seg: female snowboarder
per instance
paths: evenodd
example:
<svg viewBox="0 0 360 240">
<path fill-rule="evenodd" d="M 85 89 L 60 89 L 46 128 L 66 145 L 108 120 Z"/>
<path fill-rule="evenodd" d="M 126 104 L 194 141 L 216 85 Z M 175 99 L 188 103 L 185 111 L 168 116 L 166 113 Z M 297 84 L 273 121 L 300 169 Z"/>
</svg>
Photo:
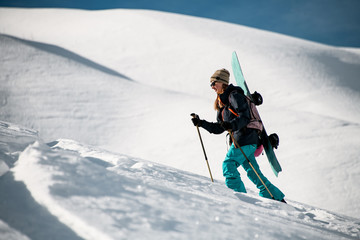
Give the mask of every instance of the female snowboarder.
<svg viewBox="0 0 360 240">
<path fill-rule="evenodd" d="M 228 131 L 233 138 L 233 142 L 230 147 L 227 153 L 224 161 L 222 165 L 223 174 L 227 187 L 237 192 L 247 193 L 245 187 L 241 179 L 237 168 L 241 165 L 247 173 L 248 178 L 254 183 L 259 190 L 259 195 L 266 198 L 272 198 L 279 201 L 285 202 L 283 193 L 266 178 L 261 172 L 255 158 L 254 154 L 259 140 L 257 130 L 246 127 L 250 121 L 250 110 L 243 91 L 240 87 L 229 85 L 229 80 L 230 74 L 228 70 L 224 69 L 219 69 L 210 77 L 210 85 L 217 95 L 214 106 L 217 113 L 217 122 L 210 122 L 200 119 L 198 115 L 192 118 L 192 122 L 196 126 L 202 127 L 211 133 L 218 134 Z"/>
</svg>

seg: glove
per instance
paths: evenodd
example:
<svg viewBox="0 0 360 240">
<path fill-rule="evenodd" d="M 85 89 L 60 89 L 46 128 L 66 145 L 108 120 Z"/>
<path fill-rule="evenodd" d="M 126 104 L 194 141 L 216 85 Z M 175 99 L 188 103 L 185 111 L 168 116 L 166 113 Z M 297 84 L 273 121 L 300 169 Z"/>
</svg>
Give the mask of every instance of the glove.
<svg viewBox="0 0 360 240">
<path fill-rule="evenodd" d="M 222 122 L 221 125 L 225 130 L 232 130 L 232 126 L 230 122 Z"/>
<path fill-rule="evenodd" d="M 197 114 L 193 113 L 190 115 L 194 118 L 191 119 L 195 127 L 196 126 L 201 126 L 201 121 L 203 120 L 200 120 L 199 116 Z"/>
</svg>

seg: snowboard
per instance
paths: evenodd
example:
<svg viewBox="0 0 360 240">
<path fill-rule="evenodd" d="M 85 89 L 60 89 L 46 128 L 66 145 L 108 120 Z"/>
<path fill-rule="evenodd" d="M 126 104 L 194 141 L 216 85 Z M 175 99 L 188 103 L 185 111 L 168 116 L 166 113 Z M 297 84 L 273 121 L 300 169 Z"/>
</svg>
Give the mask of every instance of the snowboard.
<svg viewBox="0 0 360 240">
<path fill-rule="evenodd" d="M 268 134 L 266 132 L 264 124 L 263 125 L 263 130 L 261 134 L 261 137 L 267 158 L 274 173 L 277 178 L 278 174 L 278 173 L 282 171 L 282 169 L 279 162 L 278 161 L 273 148 L 270 142 Z M 238 58 L 236 53 L 235 50 L 232 54 L 232 59 L 231 63 L 235 79 L 238 86 L 242 88 L 246 96 L 247 96 L 252 100 L 253 100 L 250 92 L 244 77 Z"/>
</svg>

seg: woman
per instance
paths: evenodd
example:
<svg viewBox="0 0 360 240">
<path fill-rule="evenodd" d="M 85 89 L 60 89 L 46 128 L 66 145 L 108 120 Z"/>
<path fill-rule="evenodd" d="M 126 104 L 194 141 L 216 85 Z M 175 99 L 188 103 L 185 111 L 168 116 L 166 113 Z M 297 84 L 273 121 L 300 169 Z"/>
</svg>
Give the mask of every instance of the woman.
<svg viewBox="0 0 360 240">
<path fill-rule="evenodd" d="M 229 131 L 233 141 L 227 153 L 222 166 L 223 171 L 223 175 L 226 179 L 225 182 L 227 186 L 237 192 L 246 192 L 245 186 L 241 179 L 237 168 L 241 165 L 247 173 L 248 178 L 255 184 L 260 191 L 259 195 L 263 197 L 270 198 L 280 201 L 285 202 L 283 193 L 268 180 L 261 172 L 255 158 L 254 154 L 259 140 L 257 130 L 246 127 L 250 120 L 250 110 L 242 89 L 231 84 L 229 85 L 230 72 L 225 69 L 219 69 L 210 77 L 211 88 L 216 92 L 217 96 L 214 106 L 217 113 L 217 122 L 215 123 L 200 119 L 198 115 L 192 119 L 194 125 L 201 127 L 214 134 L 220 134 L 225 131 Z M 249 165 L 248 159 L 252 163 Z M 239 150 L 238 146 L 242 147 Z"/>
</svg>

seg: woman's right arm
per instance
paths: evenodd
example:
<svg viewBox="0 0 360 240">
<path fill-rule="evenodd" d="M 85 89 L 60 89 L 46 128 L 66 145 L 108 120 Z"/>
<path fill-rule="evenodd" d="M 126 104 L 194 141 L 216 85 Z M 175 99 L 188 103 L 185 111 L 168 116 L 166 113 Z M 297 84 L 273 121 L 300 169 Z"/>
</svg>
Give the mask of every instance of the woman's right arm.
<svg viewBox="0 0 360 240">
<path fill-rule="evenodd" d="M 200 120 L 199 125 L 201 127 L 208 131 L 210 133 L 216 134 L 220 134 L 224 132 L 225 130 L 219 123 L 215 122 L 209 122 L 205 120 Z"/>
</svg>

